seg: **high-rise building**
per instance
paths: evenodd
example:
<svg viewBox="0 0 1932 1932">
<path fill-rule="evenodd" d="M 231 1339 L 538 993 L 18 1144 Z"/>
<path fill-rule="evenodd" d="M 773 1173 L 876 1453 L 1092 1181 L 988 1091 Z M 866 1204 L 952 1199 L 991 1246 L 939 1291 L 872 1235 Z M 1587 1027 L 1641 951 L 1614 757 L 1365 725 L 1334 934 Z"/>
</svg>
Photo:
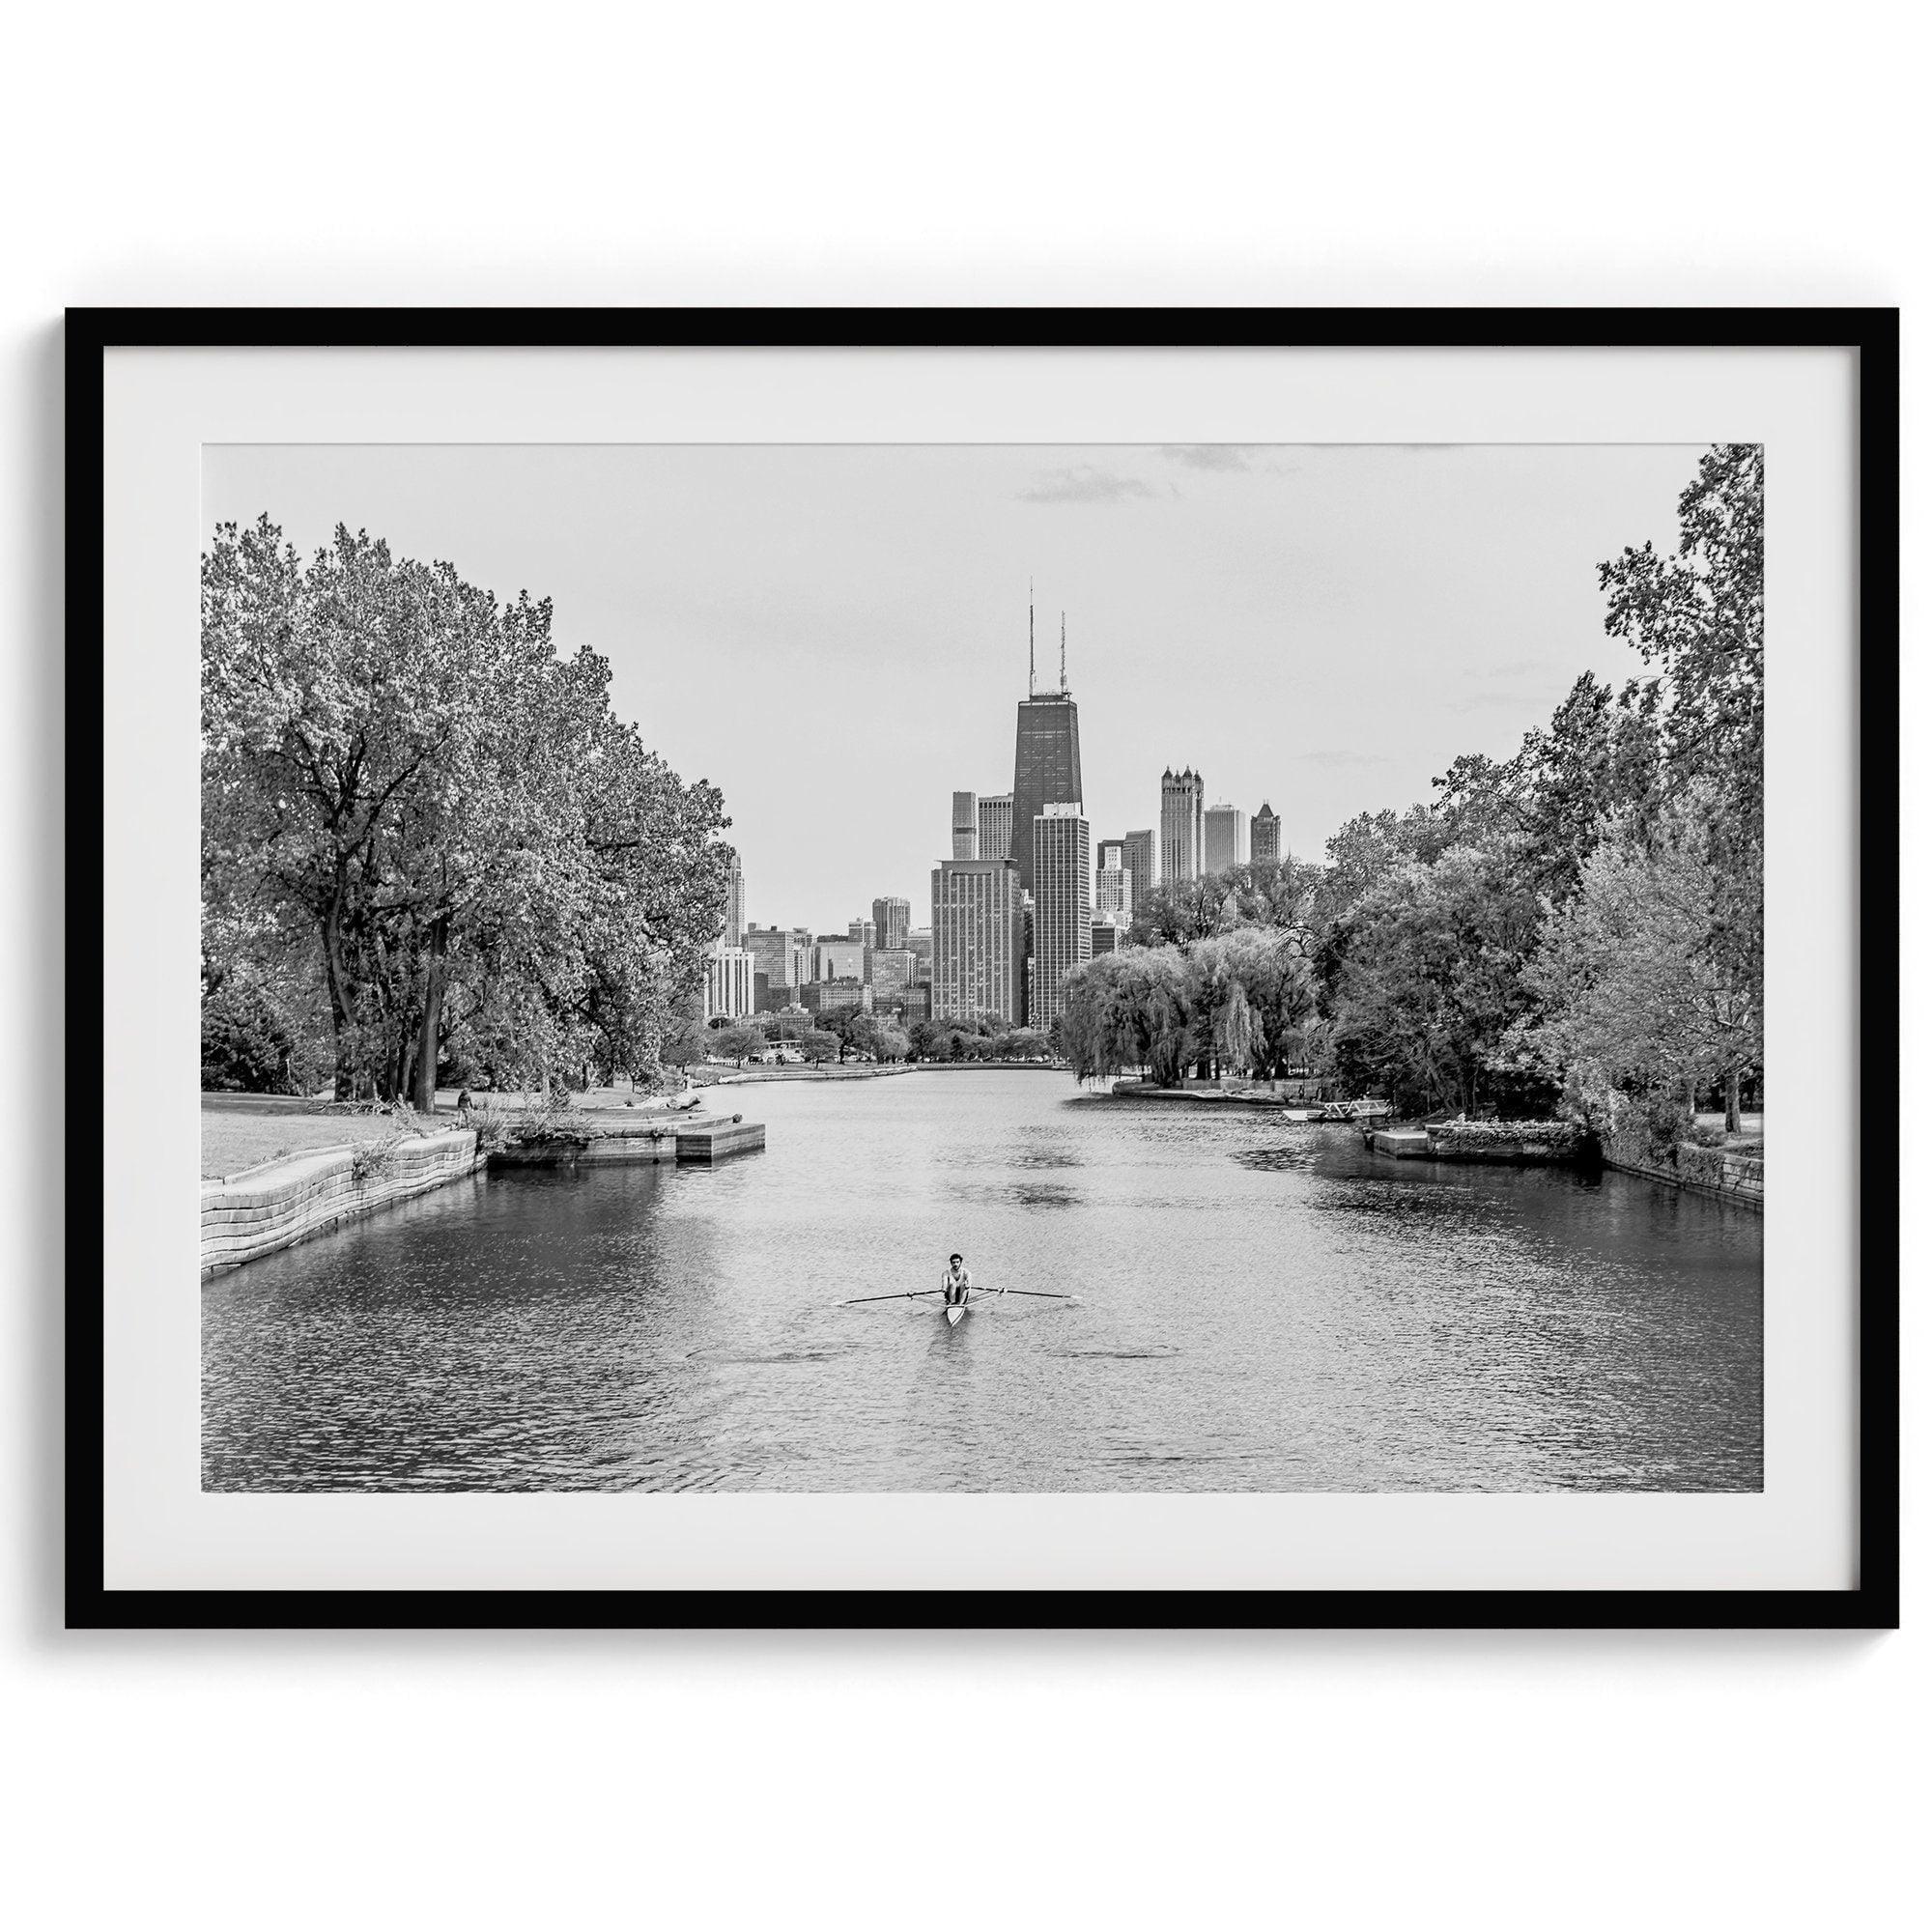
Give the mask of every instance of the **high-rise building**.
<svg viewBox="0 0 1932 1932">
<path fill-rule="evenodd" d="M 1027 1015 L 1028 1025 L 1045 1030 L 1065 1008 L 1064 980 L 1067 973 L 1093 956 L 1090 826 L 1076 804 L 1050 804 L 1034 822 L 1033 954 L 1036 963 L 1033 979 L 1034 997 Z"/>
<path fill-rule="evenodd" d="M 1190 768 L 1178 773 L 1167 769 L 1162 776 L 1160 873 L 1162 882 L 1177 883 L 1201 877 L 1205 869 L 1204 780 Z"/>
<path fill-rule="evenodd" d="M 918 961 L 914 953 L 906 948 L 885 949 L 874 950 L 871 955 L 871 983 L 876 1008 L 902 1007 L 906 988 L 914 982 Z"/>
<path fill-rule="evenodd" d="M 1124 931 L 1110 919 L 1095 915 L 1091 926 L 1091 954 L 1095 957 L 1117 950 L 1125 943 Z"/>
<path fill-rule="evenodd" d="M 814 943 L 812 980 L 821 982 L 846 977 L 864 982 L 867 949 L 863 940 L 839 935 L 819 935 Z"/>
<path fill-rule="evenodd" d="M 1062 619 L 1060 684 L 1058 690 L 1041 694 L 1035 688 L 1031 608 L 1029 619 L 1029 696 L 1018 705 L 1015 743 L 1011 850 L 1025 891 L 1033 888 L 1034 824 L 1049 805 L 1069 805 L 1079 810 L 1083 800 L 1077 707 L 1066 687 L 1065 615 Z"/>
<path fill-rule="evenodd" d="M 1120 839 L 1101 842 L 1094 879 L 1094 905 L 1096 914 L 1121 915 L 1120 924 L 1129 923 L 1136 907 L 1132 877 L 1126 867 L 1124 844 Z"/>
<path fill-rule="evenodd" d="M 1155 833 L 1151 829 L 1129 831 L 1121 840 L 1124 865 L 1132 884 L 1132 907 L 1137 912 L 1145 907 L 1159 876 L 1157 865 L 1158 848 Z"/>
<path fill-rule="evenodd" d="M 1206 811 L 1204 824 L 1205 869 L 1208 874 L 1218 873 L 1246 860 L 1246 822 L 1243 814 L 1232 804 L 1224 802 Z"/>
<path fill-rule="evenodd" d="M 1253 816 L 1251 823 L 1251 851 L 1254 864 L 1279 863 L 1282 857 L 1280 827 L 1281 822 L 1267 802 L 1264 801 L 1261 810 Z"/>
<path fill-rule="evenodd" d="M 741 860 L 734 850 L 729 865 L 724 927 L 721 937 L 724 945 L 735 949 L 741 945 L 745 924 L 745 887 Z"/>
<path fill-rule="evenodd" d="M 875 923 L 872 920 L 861 918 L 851 921 L 848 925 L 848 937 L 870 949 L 877 943 Z"/>
<path fill-rule="evenodd" d="M 754 965 L 753 953 L 738 948 L 720 945 L 713 947 L 705 958 L 704 1016 L 707 1021 L 717 1018 L 741 1018 L 753 1012 L 755 1007 Z"/>
<path fill-rule="evenodd" d="M 801 944 L 795 932 L 774 926 L 761 927 L 753 923 L 747 927 L 742 942 L 744 949 L 753 956 L 755 973 L 768 980 L 775 992 L 797 986 L 810 977 L 810 947 Z"/>
<path fill-rule="evenodd" d="M 978 857 L 998 857 L 1010 854 L 1013 841 L 1013 799 L 1009 792 L 1004 795 L 979 796 L 977 810 Z"/>
<path fill-rule="evenodd" d="M 928 927 L 911 929 L 906 936 L 906 948 L 914 953 L 916 961 L 916 979 L 931 982 L 934 952 L 932 928 Z"/>
<path fill-rule="evenodd" d="M 1009 859 L 981 859 L 974 861 L 943 861 L 932 870 L 933 1013 L 936 1018 L 968 1017 L 983 1011 L 1015 1022 L 1022 1016 L 1025 962 L 1018 870 Z"/>
<path fill-rule="evenodd" d="M 876 898 L 872 901 L 873 944 L 878 950 L 897 950 L 905 947 L 910 925 L 910 903 L 903 897 L 890 896 Z"/>
<path fill-rule="evenodd" d="M 979 857 L 979 802 L 976 792 L 956 790 L 952 792 L 952 857 L 956 860 L 971 860 Z"/>
</svg>

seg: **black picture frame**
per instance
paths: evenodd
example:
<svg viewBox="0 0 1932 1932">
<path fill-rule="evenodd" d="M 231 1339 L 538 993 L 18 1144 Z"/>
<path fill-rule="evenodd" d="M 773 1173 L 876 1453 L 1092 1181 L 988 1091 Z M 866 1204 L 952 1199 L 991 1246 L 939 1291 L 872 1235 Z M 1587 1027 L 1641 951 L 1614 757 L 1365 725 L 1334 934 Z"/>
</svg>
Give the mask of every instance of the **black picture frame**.
<svg viewBox="0 0 1932 1932">
<path fill-rule="evenodd" d="M 1899 668 L 1898 311 L 1888 308 L 1577 308 L 1426 309 L 394 308 L 73 308 L 66 316 L 68 1010 L 99 1012 L 104 995 L 102 746 L 96 724 L 103 694 L 103 372 L 111 349 L 753 347 L 758 348 L 1839 348 L 1858 354 L 1858 1050 L 1848 1072 L 1889 1074 L 1898 1062 Z M 100 1206 L 74 1177 L 95 1173 L 99 1144 L 92 1117 L 71 1108 L 67 1139 L 66 1618 L 69 1628 L 926 1628 L 1374 1629 L 1894 1629 L 1899 1614 L 1899 1158 L 1896 1137 L 1880 1133 L 1859 1150 L 1857 1586 L 1843 1590 L 988 1591 L 108 1590 L 103 1577 L 103 1230 Z"/>
</svg>

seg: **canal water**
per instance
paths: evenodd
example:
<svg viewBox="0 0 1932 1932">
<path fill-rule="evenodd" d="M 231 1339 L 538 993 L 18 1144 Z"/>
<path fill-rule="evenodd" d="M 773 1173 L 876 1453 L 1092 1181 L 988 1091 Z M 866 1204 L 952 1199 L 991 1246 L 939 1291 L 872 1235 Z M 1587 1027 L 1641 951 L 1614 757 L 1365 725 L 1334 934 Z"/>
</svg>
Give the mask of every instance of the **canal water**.
<svg viewBox="0 0 1932 1932">
<path fill-rule="evenodd" d="M 1062 1074 L 963 1070 L 742 1090 L 746 1111 L 768 1122 L 767 1151 L 710 1168 L 607 1167 L 482 1176 L 203 1285 L 203 1483 L 213 1490 L 1324 1491 L 1752 1490 L 1761 1487 L 1761 1219 L 1747 1211 L 1622 1176 L 1393 1162 L 1367 1154 L 1349 1129 L 1287 1123 L 1274 1114 L 1088 1098 Z M 995 1296 L 949 1330 L 931 1299 L 840 1306 L 842 1298 L 931 1287 L 954 1248 L 983 1284 L 1069 1294 L 1070 1301 Z"/>
</svg>

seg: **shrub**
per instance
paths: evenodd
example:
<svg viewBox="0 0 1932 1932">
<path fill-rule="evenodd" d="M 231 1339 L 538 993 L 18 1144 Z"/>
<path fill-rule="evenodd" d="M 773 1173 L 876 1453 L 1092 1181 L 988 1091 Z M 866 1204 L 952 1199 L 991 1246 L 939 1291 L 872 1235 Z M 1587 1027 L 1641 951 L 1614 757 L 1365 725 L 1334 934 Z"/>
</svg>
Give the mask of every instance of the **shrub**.
<svg viewBox="0 0 1932 1932">
<path fill-rule="evenodd" d="M 405 1136 L 399 1132 L 379 1141 L 366 1142 L 357 1146 L 352 1153 L 351 1174 L 358 1185 L 387 1173 L 393 1168 L 397 1151 Z"/>
</svg>

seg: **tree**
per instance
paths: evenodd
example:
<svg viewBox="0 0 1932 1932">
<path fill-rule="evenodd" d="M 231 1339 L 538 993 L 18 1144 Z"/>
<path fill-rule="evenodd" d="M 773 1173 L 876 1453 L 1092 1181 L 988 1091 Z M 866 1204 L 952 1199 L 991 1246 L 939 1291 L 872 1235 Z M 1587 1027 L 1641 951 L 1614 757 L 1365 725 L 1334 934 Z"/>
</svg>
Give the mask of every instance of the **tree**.
<svg viewBox="0 0 1932 1932">
<path fill-rule="evenodd" d="M 756 1028 L 741 1024 L 727 1024 L 722 1027 L 709 1029 L 707 1037 L 708 1051 L 714 1056 L 731 1060 L 735 1065 L 741 1066 L 748 1056 L 763 1049 L 765 1037 Z"/>
<path fill-rule="evenodd" d="M 813 1028 L 803 1035 L 799 1044 L 807 1059 L 815 1065 L 841 1058 L 841 1042 L 836 1035 L 820 1028 Z"/>
<path fill-rule="evenodd" d="M 1764 485 L 1762 445 L 1731 444 L 1709 449 L 1679 500 L 1677 554 L 1661 557 L 1648 543 L 1600 566 L 1600 582 L 1610 595 L 1605 630 L 1632 642 L 1658 675 L 1643 691 L 1657 717 L 1661 745 L 1661 788 L 1669 804 L 1695 811 L 1703 822 L 1700 837 L 1716 869 L 1706 940 L 1716 977 L 1729 983 L 1757 984 L 1763 977 Z"/>
<path fill-rule="evenodd" d="M 1116 1076 L 1130 1067 L 1145 1068 L 1158 1086 L 1178 1085 L 1183 1070 L 1191 1036 L 1181 956 L 1173 947 L 1128 947 L 1079 965 L 1067 977 L 1061 1025 L 1063 1050 L 1075 1076 L 1082 1079 Z"/>
<path fill-rule="evenodd" d="M 1542 909 L 1505 854 L 1459 846 L 1429 866 L 1413 860 L 1374 888 L 1353 911 L 1334 1000 L 1332 1053 L 1335 1070 L 1348 1085 L 1383 1090 L 1397 1102 L 1475 1111 L 1485 1096 L 1518 1103 L 1528 1098 L 1508 1065 L 1493 1065 L 1506 1033 L 1530 1006 L 1521 969 L 1537 935 Z"/>
<path fill-rule="evenodd" d="M 1711 813 L 1692 805 L 1677 807 L 1654 836 L 1641 836 L 1627 825 L 1614 825 L 1585 866 L 1578 893 L 1548 919 L 1525 980 L 1544 1004 L 1540 1015 L 1519 1024 L 1512 1042 L 1550 1075 L 1583 1092 L 1682 1090 L 1719 1082 L 1725 1087 L 1728 1131 L 1738 1131 L 1740 1081 L 1761 1065 L 1763 1049 L 1762 987 L 1737 956 L 1709 943 L 1713 916 L 1729 884 L 1709 834 Z"/>
<path fill-rule="evenodd" d="M 539 1074 L 602 1054 L 609 1063 L 645 1059 L 696 979 L 702 946 L 717 929 L 724 893 L 722 800 L 711 786 L 685 786 L 609 714 L 609 667 L 591 651 L 557 655 L 549 602 L 498 603 L 450 567 L 393 557 L 384 543 L 341 528 L 306 567 L 265 516 L 253 526 L 220 526 L 202 565 L 204 906 L 211 927 L 249 921 L 311 943 L 330 1015 L 338 1096 L 369 1091 L 433 1107 L 439 1060 L 459 1034 L 466 1055 Z"/>
</svg>

